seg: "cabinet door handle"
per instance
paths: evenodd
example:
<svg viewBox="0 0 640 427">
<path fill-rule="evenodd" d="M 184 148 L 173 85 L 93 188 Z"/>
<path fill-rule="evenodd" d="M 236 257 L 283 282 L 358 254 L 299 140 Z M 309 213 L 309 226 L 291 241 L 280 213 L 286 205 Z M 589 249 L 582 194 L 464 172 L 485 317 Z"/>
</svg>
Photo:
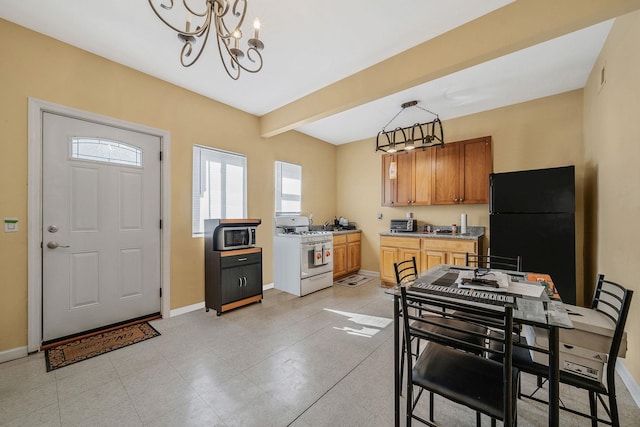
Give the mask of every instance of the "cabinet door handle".
<svg viewBox="0 0 640 427">
<path fill-rule="evenodd" d="M 242 277 L 237 278 L 239 279 L 239 287 L 242 287 Z"/>
<path fill-rule="evenodd" d="M 244 286 L 246 287 L 247 285 L 247 279 L 245 275 L 243 278 L 244 282 Z"/>
</svg>

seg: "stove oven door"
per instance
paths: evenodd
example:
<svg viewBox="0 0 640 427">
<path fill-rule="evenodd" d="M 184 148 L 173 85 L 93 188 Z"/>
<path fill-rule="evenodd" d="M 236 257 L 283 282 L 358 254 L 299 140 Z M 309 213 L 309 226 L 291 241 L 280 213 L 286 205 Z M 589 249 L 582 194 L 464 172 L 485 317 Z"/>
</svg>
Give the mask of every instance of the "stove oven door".
<svg viewBox="0 0 640 427">
<path fill-rule="evenodd" d="M 303 242 L 301 245 L 301 277 L 302 279 L 324 273 L 331 272 L 333 271 L 332 250 L 332 243 L 330 242 Z"/>
</svg>

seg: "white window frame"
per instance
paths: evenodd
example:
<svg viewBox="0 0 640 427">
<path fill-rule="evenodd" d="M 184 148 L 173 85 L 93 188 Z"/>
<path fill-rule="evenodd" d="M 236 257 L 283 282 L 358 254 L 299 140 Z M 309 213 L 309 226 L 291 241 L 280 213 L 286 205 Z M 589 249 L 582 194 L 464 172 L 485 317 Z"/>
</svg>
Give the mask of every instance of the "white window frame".
<svg viewBox="0 0 640 427">
<path fill-rule="evenodd" d="M 276 182 L 275 195 L 275 212 L 276 216 L 283 215 L 301 214 L 302 204 L 302 166 L 296 164 L 279 161 L 275 161 L 275 178 Z M 283 190 L 283 178 L 289 178 L 300 181 L 300 194 L 284 193 Z M 283 201 L 294 202 L 298 202 L 298 210 L 288 211 L 283 211 Z"/>
<path fill-rule="evenodd" d="M 193 145 L 192 204 L 192 237 L 204 237 L 204 219 L 201 212 L 201 200 L 208 188 L 206 188 L 208 180 L 207 171 L 207 163 L 218 163 L 221 165 L 220 184 L 219 192 L 221 199 L 221 218 L 228 218 L 227 214 L 226 173 L 226 167 L 230 165 L 242 167 L 243 171 L 242 217 L 246 219 L 247 213 L 247 160 L 245 155 L 221 150 L 205 146 Z"/>
</svg>

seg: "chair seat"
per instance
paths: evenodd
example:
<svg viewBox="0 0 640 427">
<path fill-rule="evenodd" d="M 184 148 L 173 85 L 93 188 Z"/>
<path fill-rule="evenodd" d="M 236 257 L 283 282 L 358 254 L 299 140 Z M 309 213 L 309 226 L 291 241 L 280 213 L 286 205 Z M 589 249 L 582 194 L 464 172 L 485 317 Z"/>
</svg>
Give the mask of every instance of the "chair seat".
<svg viewBox="0 0 640 427">
<path fill-rule="evenodd" d="M 430 342 L 417 360 L 412 371 L 412 379 L 413 383 L 455 402 L 467 406 L 472 407 L 491 417 L 503 420 L 503 367 L 501 363 L 488 359 L 480 358 L 474 355 Z M 513 392 L 512 399 L 516 398 L 518 375 L 517 369 L 512 369 Z"/>
</svg>

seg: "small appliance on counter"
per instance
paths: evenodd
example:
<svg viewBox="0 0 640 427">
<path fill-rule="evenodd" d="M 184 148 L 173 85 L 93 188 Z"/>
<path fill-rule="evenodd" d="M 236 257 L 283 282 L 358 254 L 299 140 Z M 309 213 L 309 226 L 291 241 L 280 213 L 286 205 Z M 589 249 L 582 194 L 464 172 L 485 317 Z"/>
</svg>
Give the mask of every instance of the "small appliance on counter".
<svg viewBox="0 0 640 427">
<path fill-rule="evenodd" d="M 415 219 L 391 219 L 390 224 L 390 232 L 418 232 L 417 220 Z"/>
</svg>

